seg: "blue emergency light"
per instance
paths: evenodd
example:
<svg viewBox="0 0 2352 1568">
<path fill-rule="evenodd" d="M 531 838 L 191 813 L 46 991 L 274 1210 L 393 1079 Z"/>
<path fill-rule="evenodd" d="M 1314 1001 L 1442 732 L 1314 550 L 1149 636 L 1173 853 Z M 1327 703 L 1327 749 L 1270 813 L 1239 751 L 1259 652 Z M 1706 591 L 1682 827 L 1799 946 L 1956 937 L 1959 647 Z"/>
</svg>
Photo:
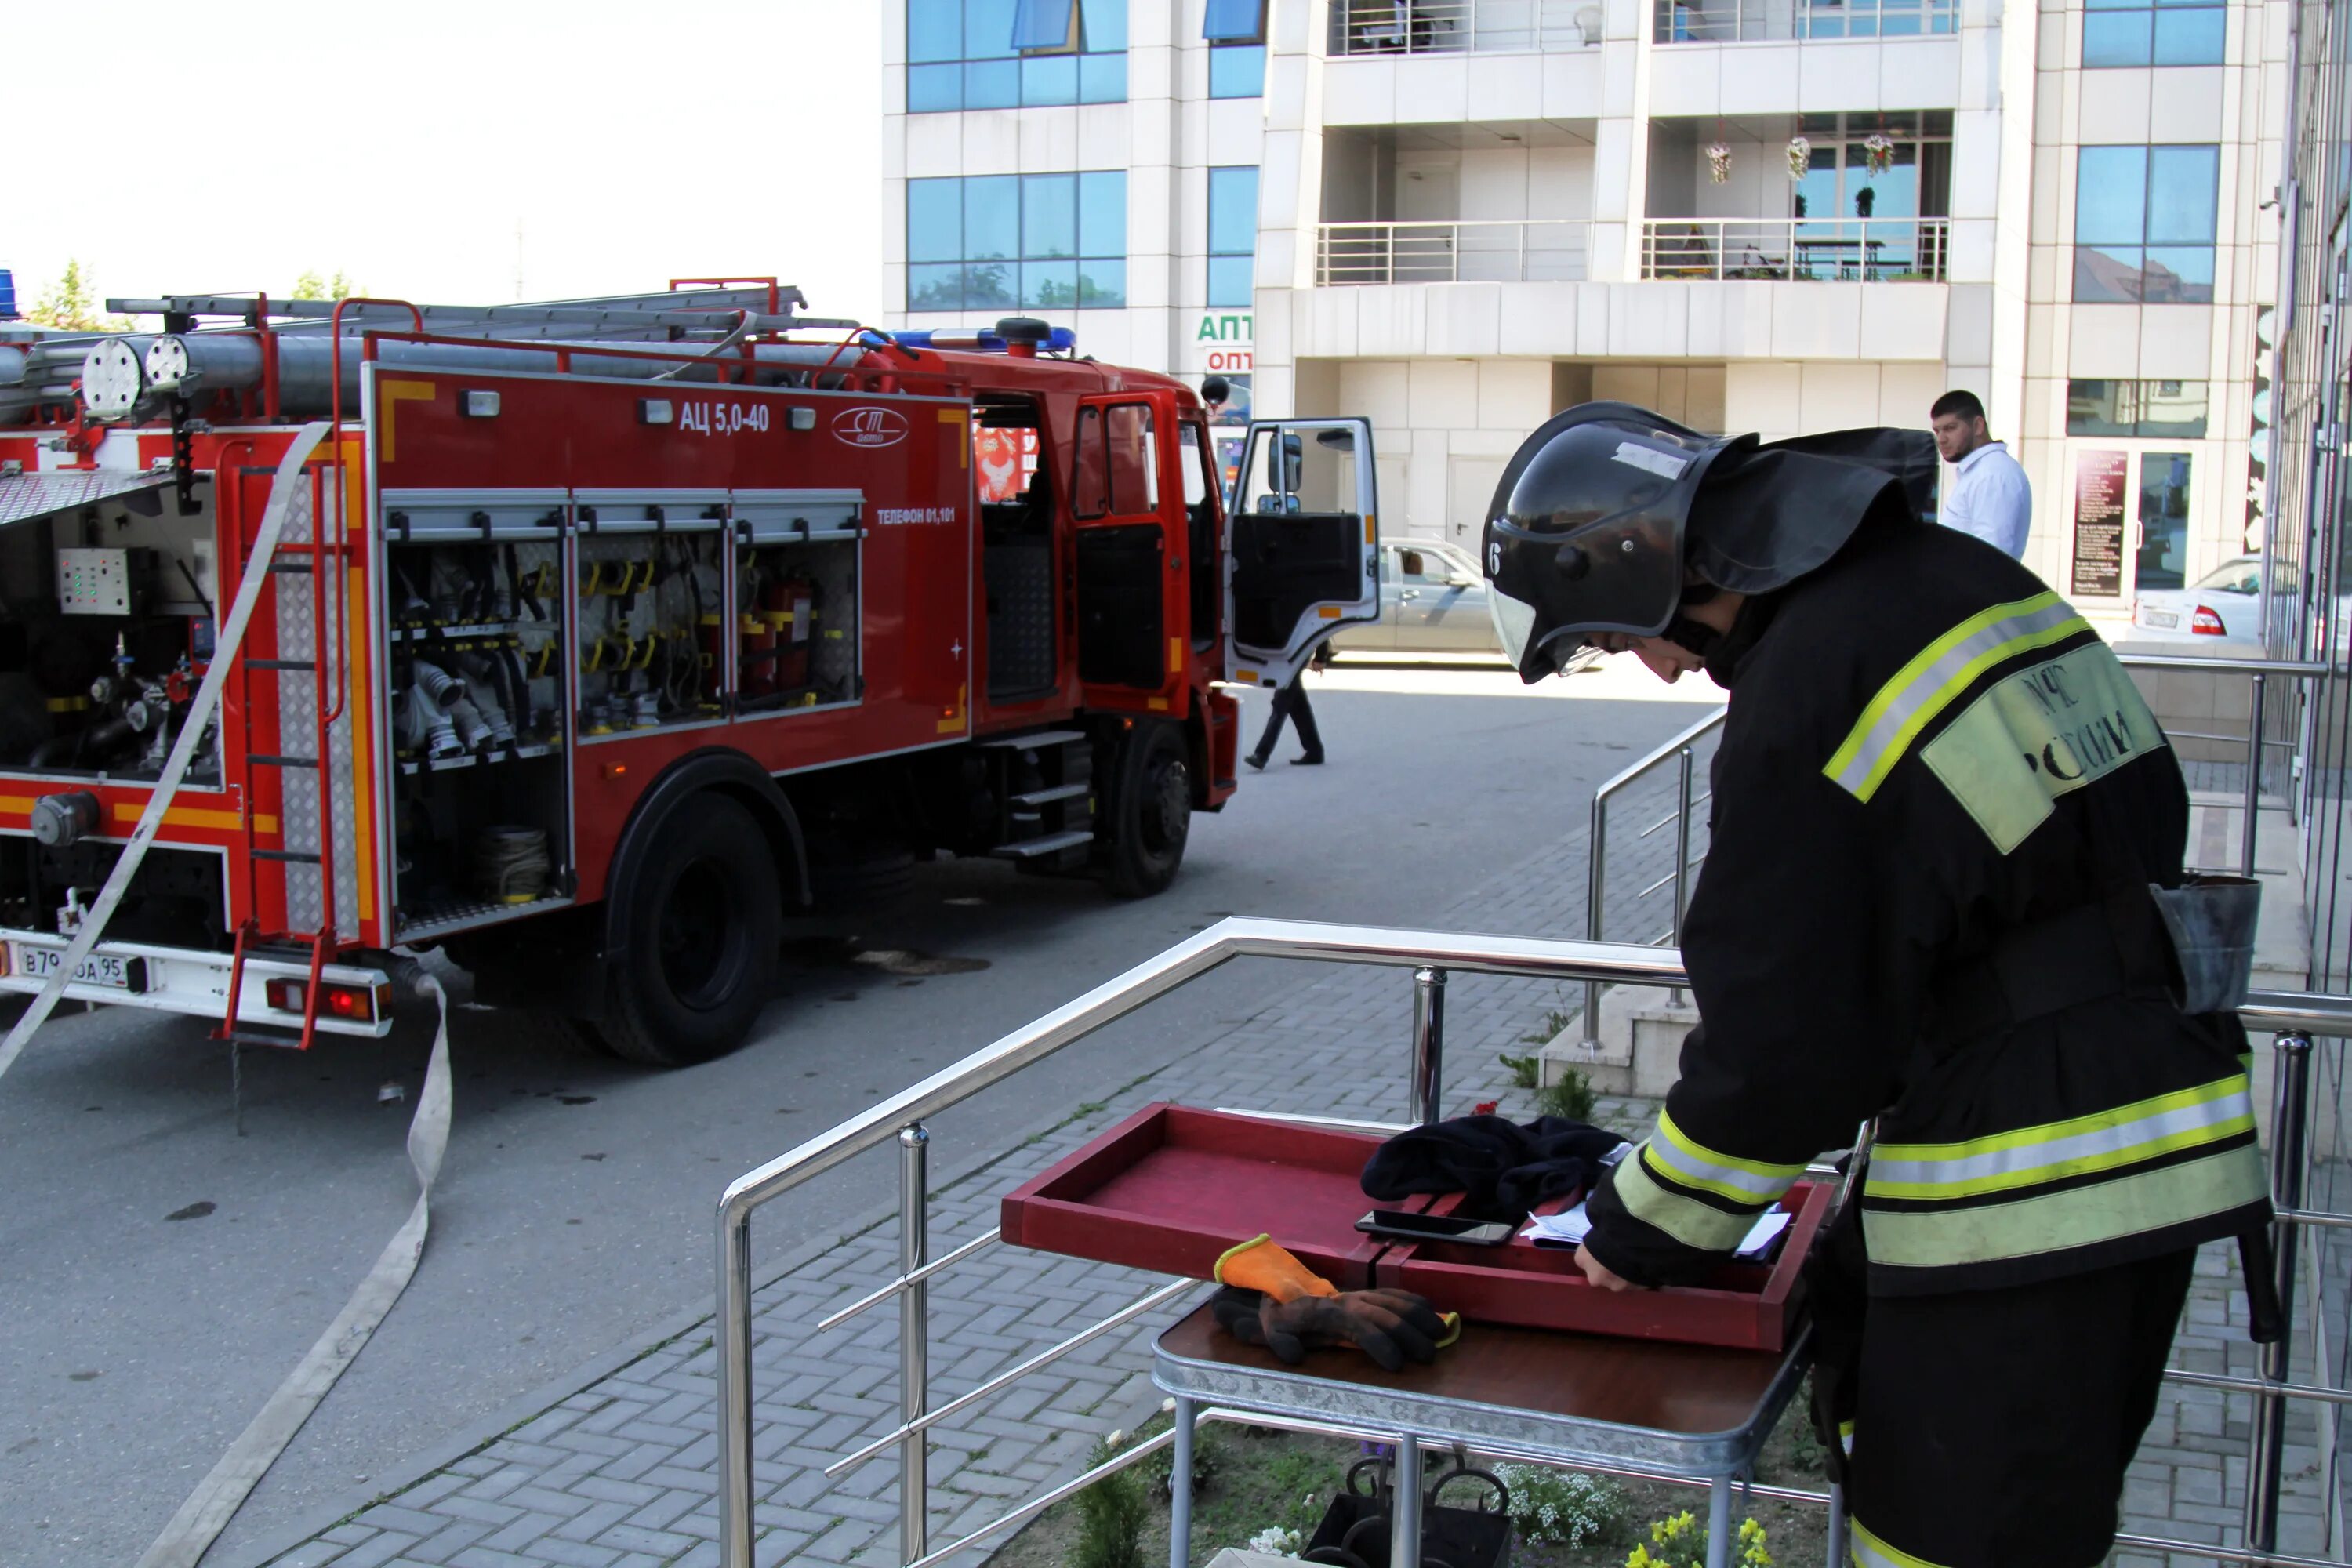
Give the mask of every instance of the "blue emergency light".
<svg viewBox="0 0 2352 1568">
<path fill-rule="evenodd" d="M 12 271 L 7 268 L 0 268 L 0 321 L 14 319 L 18 315 Z"/>
<path fill-rule="evenodd" d="M 998 353 L 1008 353 L 1009 341 L 998 331 L 976 329 L 943 329 L 898 331 L 890 335 L 898 342 L 910 347 Z M 1055 326 L 1035 347 L 1040 353 L 1071 353 L 1076 349 L 1076 336 L 1073 328 Z"/>
</svg>

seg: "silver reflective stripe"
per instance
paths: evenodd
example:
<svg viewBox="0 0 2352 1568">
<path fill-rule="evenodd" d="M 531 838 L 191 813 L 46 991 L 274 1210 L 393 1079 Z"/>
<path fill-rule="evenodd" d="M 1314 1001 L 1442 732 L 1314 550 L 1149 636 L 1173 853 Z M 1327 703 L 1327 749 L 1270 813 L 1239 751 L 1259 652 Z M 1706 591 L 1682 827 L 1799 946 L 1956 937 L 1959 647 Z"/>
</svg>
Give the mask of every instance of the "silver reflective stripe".
<svg viewBox="0 0 2352 1568">
<path fill-rule="evenodd" d="M 1759 1205 L 1777 1200 L 1802 1173 L 1803 1165 L 1773 1165 L 1723 1154 L 1696 1142 L 1667 1116 L 1662 1113 L 1655 1136 L 1643 1146 L 1662 1172 L 1679 1183 L 1741 1204 Z"/>
<path fill-rule="evenodd" d="M 1874 696 L 1851 733 L 1823 771 L 1835 782 L 1860 799 L 1868 800 L 1919 732 L 1983 671 L 2018 654 L 2089 628 L 2073 608 L 2053 592 L 2025 600 L 1991 607 L 1947 632 L 1916 657 Z"/>
<path fill-rule="evenodd" d="M 2234 1135 L 2254 1126 L 2252 1103 L 2245 1078 L 2238 1077 L 2196 1089 L 2158 1098 L 2097 1116 L 1992 1140 L 1950 1146 L 1948 1156 L 1930 1153 L 1927 1146 L 1881 1146 L 1874 1152 L 1865 1185 L 1872 1196 L 1930 1200 L 1970 1196 L 2114 1167 Z"/>
</svg>

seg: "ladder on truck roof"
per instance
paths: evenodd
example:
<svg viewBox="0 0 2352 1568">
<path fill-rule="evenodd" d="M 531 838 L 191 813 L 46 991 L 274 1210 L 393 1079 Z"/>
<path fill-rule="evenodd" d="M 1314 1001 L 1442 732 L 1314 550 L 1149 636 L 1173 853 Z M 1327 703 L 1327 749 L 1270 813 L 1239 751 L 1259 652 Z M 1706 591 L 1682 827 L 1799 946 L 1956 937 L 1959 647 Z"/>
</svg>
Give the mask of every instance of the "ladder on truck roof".
<svg viewBox="0 0 2352 1568">
<path fill-rule="evenodd" d="M 338 777 L 357 782 L 346 715 L 351 674 L 349 604 L 340 586 L 346 579 L 350 554 L 338 457 L 320 451 L 304 468 L 308 505 L 289 510 L 286 527 L 268 559 L 243 558 L 239 573 L 260 568 L 271 574 L 273 635 L 271 657 L 256 658 L 247 651 L 252 630 L 226 654 L 236 660 L 239 721 L 248 771 L 243 822 L 248 913 L 235 933 L 225 1019 L 212 1037 L 230 1043 L 309 1049 L 315 1037 L 327 961 L 345 946 L 336 899 Z M 307 949 L 309 968 L 302 998 L 302 1024 L 295 1036 L 241 1026 L 239 1020 L 247 960 L 257 949 Z M 253 696 L 256 671 L 277 676 L 276 751 L 255 747 Z M 266 933 L 259 922 L 262 865 L 280 867 L 287 928 Z M 278 847 L 261 845 L 255 769 L 278 775 Z M 246 548 L 240 485 L 215 482 L 215 494 L 237 515 L 222 520 L 236 548 Z M 309 846 L 294 844 L 297 820 L 314 827 Z M 298 885 L 314 877 L 317 889 L 298 900 Z M 226 710 L 221 717 L 224 755 L 228 725 Z M 304 931 L 297 912 L 316 914 Z M 328 477 L 338 477 L 331 503 Z"/>
</svg>

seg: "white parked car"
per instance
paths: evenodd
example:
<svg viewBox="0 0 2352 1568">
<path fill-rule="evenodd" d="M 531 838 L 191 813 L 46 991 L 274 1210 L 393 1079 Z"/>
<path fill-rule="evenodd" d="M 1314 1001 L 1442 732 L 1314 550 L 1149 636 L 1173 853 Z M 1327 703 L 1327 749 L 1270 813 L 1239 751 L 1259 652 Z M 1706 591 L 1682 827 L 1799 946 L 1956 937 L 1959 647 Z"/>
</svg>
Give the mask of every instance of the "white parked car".
<svg viewBox="0 0 2352 1568">
<path fill-rule="evenodd" d="M 2135 635 L 2153 639 L 2191 640 L 2207 637 L 2232 642 L 2259 643 L 2263 639 L 2261 620 L 2263 558 L 2248 555 L 2230 561 L 2187 589 L 2142 591 L 2137 596 L 2134 608 Z"/>
</svg>

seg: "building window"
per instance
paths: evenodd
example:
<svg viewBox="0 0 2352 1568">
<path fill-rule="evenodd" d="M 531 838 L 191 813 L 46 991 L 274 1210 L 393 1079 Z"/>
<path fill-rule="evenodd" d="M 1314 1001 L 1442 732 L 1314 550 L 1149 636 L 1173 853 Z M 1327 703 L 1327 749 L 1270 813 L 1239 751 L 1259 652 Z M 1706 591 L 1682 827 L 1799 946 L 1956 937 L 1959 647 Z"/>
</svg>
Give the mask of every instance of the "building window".
<svg viewBox="0 0 2352 1568">
<path fill-rule="evenodd" d="M 2213 289 L 2219 149 L 2211 145 L 2087 146 L 2079 149 L 2074 298 L 2076 302 L 2210 303 Z"/>
<path fill-rule="evenodd" d="M 2226 12 L 2223 5 L 2161 0 L 2152 7 L 2137 0 L 2086 0 L 2081 64 L 2086 68 L 2219 65 L 2223 63 Z"/>
<path fill-rule="evenodd" d="M 2206 437 L 2207 384 L 2200 381 L 2073 380 L 2068 382 L 2067 432 L 2070 436 L 2119 437 L 2166 439 L 2195 439 Z"/>
<path fill-rule="evenodd" d="M 1253 304 L 1254 255 L 1257 226 L 1258 169 L 1254 166 L 1213 168 L 1208 171 L 1207 305 L 1248 308 Z"/>
<path fill-rule="evenodd" d="M 1213 46 L 1210 48 L 1209 95 L 1212 99 L 1254 98 L 1263 96 L 1267 51 L 1263 45 Z"/>
<path fill-rule="evenodd" d="M 908 308 L 908 312 L 1029 309 L 1059 310 L 1121 307 L 1125 304 L 1127 175 L 1121 170 L 1086 173 L 916 179 L 907 182 Z"/>
<path fill-rule="evenodd" d="M 1213 99 L 1252 98 L 1263 95 L 1266 57 L 1265 43 L 1266 0 L 1206 0 L 1202 36 L 1211 45 L 1209 67 L 1209 96 Z"/>
<path fill-rule="evenodd" d="M 1122 101 L 1126 100 L 1127 0 L 907 0 L 907 109 L 911 113 Z"/>
</svg>

